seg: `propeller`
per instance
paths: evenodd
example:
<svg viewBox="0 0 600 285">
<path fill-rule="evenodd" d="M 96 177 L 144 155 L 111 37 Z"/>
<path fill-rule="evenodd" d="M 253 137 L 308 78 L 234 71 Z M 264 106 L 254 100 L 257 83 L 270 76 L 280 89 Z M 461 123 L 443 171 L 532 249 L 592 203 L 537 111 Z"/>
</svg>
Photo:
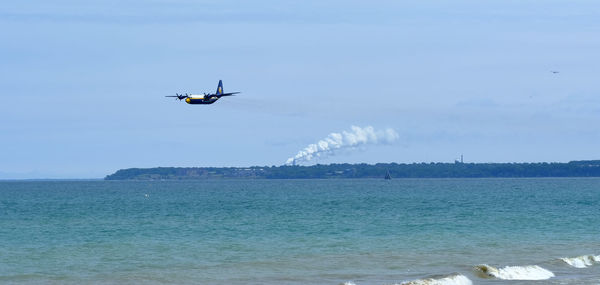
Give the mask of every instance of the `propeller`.
<svg viewBox="0 0 600 285">
<path fill-rule="evenodd" d="M 189 97 L 187 93 L 185 95 L 177 93 L 176 92 L 175 96 L 164 96 L 167 97 L 175 97 L 176 100 L 182 100 Z"/>
</svg>

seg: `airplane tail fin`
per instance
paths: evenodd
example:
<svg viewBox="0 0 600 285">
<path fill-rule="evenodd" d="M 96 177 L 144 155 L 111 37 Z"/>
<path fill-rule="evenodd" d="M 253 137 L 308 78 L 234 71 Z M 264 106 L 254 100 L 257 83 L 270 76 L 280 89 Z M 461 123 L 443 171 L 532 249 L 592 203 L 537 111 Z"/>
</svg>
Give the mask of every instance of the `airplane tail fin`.
<svg viewBox="0 0 600 285">
<path fill-rule="evenodd" d="M 223 93 L 223 89 L 222 80 L 219 80 L 218 87 L 216 93 L 216 95 L 222 95 Z"/>
</svg>

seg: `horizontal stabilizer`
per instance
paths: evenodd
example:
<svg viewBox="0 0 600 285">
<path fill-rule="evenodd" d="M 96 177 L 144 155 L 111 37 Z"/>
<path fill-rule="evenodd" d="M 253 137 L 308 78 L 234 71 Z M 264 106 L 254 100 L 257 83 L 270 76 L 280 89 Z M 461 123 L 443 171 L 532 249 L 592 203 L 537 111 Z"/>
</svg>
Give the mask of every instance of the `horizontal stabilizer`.
<svg viewBox="0 0 600 285">
<path fill-rule="evenodd" d="M 233 93 L 228 93 L 218 94 L 219 97 L 224 96 L 231 96 L 235 94 L 242 93 L 240 92 L 231 92 Z"/>
</svg>

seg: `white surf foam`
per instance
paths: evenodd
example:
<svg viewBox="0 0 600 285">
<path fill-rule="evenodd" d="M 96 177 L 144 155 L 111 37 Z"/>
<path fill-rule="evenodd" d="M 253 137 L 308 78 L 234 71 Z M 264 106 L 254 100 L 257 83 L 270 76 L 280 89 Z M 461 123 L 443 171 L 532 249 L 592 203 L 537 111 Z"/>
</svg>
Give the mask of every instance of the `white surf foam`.
<svg viewBox="0 0 600 285">
<path fill-rule="evenodd" d="M 549 279 L 555 276 L 553 272 L 536 265 L 522 266 L 508 266 L 501 268 L 497 268 L 484 264 L 475 267 L 475 271 L 482 277 L 487 278 L 495 278 L 505 280 L 544 280 Z"/>
<path fill-rule="evenodd" d="M 573 257 L 569 257 L 561 258 L 561 260 L 573 267 L 578 268 L 585 268 L 593 265 L 600 262 L 600 256 L 588 255 L 582 255 L 584 256 Z"/>
<path fill-rule="evenodd" d="M 340 283 L 340 285 L 356 285 L 356 284 L 350 281 L 346 282 Z"/>
<path fill-rule="evenodd" d="M 472 285 L 471 280 L 464 276 L 459 274 L 454 275 L 446 276 L 438 278 L 429 278 L 419 279 L 402 283 L 399 285 Z"/>
</svg>

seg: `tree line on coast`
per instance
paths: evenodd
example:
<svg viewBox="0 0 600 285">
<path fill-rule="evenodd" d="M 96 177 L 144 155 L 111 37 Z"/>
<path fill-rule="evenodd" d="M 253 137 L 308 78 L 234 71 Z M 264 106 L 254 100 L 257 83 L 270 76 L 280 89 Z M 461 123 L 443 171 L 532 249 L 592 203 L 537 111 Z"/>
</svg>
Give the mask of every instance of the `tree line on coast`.
<svg viewBox="0 0 600 285">
<path fill-rule="evenodd" d="M 388 171 L 392 178 L 461 178 L 524 177 L 600 177 L 600 160 L 589 160 L 587 161 L 573 161 L 566 163 L 447 163 L 422 163 L 400 164 L 396 163 L 358 164 L 320 164 L 309 166 L 264 166 L 242 167 L 172 167 L 138 168 L 121 169 L 105 177 L 106 180 L 184 180 L 234 178 L 259 179 L 317 179 L 340 178 L 383 178 Z"/>
</svg>

